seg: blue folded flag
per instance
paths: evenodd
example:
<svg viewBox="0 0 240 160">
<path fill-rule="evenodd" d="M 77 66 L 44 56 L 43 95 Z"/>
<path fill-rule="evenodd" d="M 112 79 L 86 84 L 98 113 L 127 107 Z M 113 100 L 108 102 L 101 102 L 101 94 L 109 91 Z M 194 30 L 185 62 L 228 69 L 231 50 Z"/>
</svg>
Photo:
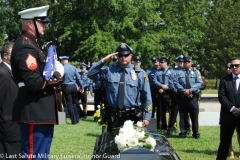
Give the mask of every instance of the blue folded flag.
<svg viewBox="0 0 240 160">
<path fill-rule="evenodd" d="M 57 60 L 57 56 L 56 47 L 54 45 L 50 45 L 52 46 L 49 46 L 47 55 L 46 62 L 43 73 L 43 75 L 47 81 L 53 76 L 55 65 L 55 60 Z"/>
</svg>

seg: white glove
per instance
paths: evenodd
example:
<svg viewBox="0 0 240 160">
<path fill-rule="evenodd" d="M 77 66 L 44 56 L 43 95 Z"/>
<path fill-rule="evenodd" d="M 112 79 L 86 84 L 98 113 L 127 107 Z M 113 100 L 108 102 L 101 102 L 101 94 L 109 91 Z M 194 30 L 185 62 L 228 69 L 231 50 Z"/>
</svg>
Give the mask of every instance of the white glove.
<svg viewBox="0 0 240 160">
<path fill-rule="evenodd" d="M 60 74 L 62 78 L 64 74 L 64 68 L 62 64 L 58 61 L 55 61 L 55 71 L 58 71 Z"/>
</svg>

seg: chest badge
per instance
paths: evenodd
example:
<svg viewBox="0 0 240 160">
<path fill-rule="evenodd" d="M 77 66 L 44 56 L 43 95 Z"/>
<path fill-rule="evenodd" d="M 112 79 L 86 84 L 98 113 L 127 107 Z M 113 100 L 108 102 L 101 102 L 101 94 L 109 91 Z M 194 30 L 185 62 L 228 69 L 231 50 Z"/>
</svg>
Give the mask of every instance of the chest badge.
<svg viewBox="0 0 240 160">
<path fill-rule="evenodd" d="M 192 74 L 194 74 L 192 70 L 191 73 Z"/>
<path fill-rule="evenodd" d="M 135 81 L 137 77 L 136 78 L 136 74 L 134 70 L 131 70 L 130 72 L 132 80 L 134 80 Z"/>
</svg>

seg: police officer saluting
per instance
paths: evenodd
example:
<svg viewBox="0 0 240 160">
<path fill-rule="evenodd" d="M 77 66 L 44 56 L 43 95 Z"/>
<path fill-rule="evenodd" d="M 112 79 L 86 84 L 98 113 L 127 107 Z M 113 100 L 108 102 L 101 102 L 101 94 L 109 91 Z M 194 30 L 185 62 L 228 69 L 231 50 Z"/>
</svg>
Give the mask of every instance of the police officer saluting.
<svg viewBox="0 0 240 160">
<path fill-rule="evenodd" d="M 184 66 L 185 70 L 179 71 L 175 76 L 173 80 L 175 88 L 177 89 L 178 97 L 178 104 L 180 116 L 180 129 L 181 133 L 179 133 L 179 137 L 181 138 L 185 138 L 187 133 L 188 116 L 188 112 L 190 115 L 190 119 L 191 117 L 193 135 L 192 135 L 195 139 L 200 138 L 199 127 L 198 119 L 199 109 L 198 102 L 198 98 L 200 91 L 199 87 L 200 88 L 202 81 L 201 75 L 199 71 L 196 69 L 191 67 L 192 65 L 192 57 L 190 56 L 185 56 L 184 59 Z"/>
<path fill-rule="evenodd" d="M 117 47 L 116 52 L 108 55 L 101 60 L 96 63 L 92 66 L 87 74 L 89 78 L 93 79 L 99 74 L 102 80 L 104 80 L 106 84 L 106 89 L 108 105 L 106 111 L 107 109 L 107 119 L 108 125 L 107 130 L 108 132 L 113 130 L 113 128 L 122 126 L 126 120 L 131 120 L 136 122 L 142 118 L 141 110 L 144 110 L 145 114 L 143 120 L 143 127 L 148 125 L 150 121 L 152 112 L 152 105 L 150 89 L 148 77 L 144 70 L 141 69 L 137 71 L 135 71 L 134 67 L 131 63 L 132 53 L 133 49 L 124 42 Z M 117 55 L 118 61 L 118 66 L 111 66 L 101 69 L 104 64 L 112 59 L 112 57 Z M 143 105 L 142 108 L 139 106 Z"/>
</svg>

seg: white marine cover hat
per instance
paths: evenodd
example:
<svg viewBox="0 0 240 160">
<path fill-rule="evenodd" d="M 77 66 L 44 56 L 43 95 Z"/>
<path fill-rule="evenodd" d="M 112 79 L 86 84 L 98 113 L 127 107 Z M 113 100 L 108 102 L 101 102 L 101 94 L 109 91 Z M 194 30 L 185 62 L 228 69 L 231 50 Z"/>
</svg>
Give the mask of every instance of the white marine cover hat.
<svg viewBox="0 0 240 160">
<path fill-rule="evenodd" d="M 40 21 L 46 22 L 50 22 L 50 20 L 47 16 L 47 10 L 49 9 L 49 5 L 45 5 L 47 6 L 44 6 L 32 8 L 27 9 L 19 12 L 18 15 L 22 16 L 21 17 L 21 19 L 34 19 Z"/>
</svg>

